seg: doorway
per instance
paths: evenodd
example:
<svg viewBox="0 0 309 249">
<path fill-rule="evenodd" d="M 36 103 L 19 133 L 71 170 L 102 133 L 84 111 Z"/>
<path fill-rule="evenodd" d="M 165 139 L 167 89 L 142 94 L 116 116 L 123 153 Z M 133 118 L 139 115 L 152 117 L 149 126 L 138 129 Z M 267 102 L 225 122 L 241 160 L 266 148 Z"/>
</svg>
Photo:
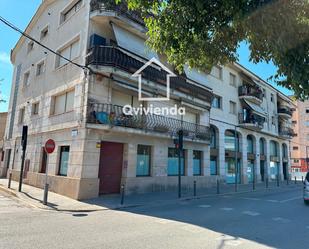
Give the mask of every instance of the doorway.
<svg viewBox="0 0 309 249">
<path fill-rule="evenodd" d="M 122 174 L 123 154 L 123 144 L 121 143 L 108 142 L 102 141 L 101 144 L 100 156 L 99 175 L 100 182 L 99 189 L 99 194 L 107 194 L 120 193 L 120 187 Z"/>
</svg>

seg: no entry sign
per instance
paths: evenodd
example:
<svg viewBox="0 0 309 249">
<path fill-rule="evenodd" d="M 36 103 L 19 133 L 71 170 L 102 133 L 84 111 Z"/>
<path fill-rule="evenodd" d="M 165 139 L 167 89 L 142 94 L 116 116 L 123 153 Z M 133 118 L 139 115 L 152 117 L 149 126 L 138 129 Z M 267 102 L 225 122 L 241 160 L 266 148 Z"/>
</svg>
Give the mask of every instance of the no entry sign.
<svg viewBox="0 0 309 249">
<path fill-rule="evenodd" d="M 46 141 L 45 145 L 45 149 L 46 153 L 50 154 L 54 152 L 55 148 L 55 141 L 51 139 L 50 139 Z"/>
</svg>

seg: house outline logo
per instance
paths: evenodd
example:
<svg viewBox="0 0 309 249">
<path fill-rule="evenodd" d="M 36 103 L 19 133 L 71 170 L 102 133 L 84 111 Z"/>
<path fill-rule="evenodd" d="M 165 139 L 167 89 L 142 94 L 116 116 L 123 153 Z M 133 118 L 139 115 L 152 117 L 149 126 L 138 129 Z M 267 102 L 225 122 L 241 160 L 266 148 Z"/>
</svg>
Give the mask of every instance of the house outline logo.
<svg viewBox="0 0 309 249">
<path fill-rule="evenodd" d="M 170 100 L 170 77 L 174 77 L 178 76 L 174 73 L 164 65 L 157 59 L 154 57 L 148 61 L 139 69 L 133 74 L 132 73 L 132 77 L 138 77 L 138 97 L 139 101 L 166 101 Z M 166 97 L 142 97 L 142 74 L 141 74 L 144 69 L 151 65 L 151 64 L 155 64 L 159 66 L 160 68 L 166 72 L 167 72 L 166 85 Z"/>
</svg>

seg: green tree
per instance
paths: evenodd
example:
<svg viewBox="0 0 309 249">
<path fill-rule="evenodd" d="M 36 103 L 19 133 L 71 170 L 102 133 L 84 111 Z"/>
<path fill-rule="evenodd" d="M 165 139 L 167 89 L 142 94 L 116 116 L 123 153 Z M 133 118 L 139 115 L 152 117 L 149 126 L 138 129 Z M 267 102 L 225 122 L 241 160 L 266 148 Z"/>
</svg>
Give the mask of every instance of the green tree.
<svg viewBox="0 0 309 249">
<path fill-rule="evenodd" d="M 156 51 L 166 54 L 169 62 L 175 65 L 177 69 L 181 71 L 185 65 L 208 71 L 216 64 L 224 64 L 236 61 L 238 57 L 237 50 L 241 41 L 247 41 L 251 52 L 250 60 L 255 63 L 262 61 L 273 62 L 278 69 L 276 74 L 272 76 L 276 83 L 294 91 L 296 96 L 301 99 L 309 97 L 309 0 L 176 0 L 126 0 L 129 9 L 140 11 L 148 30 L 149 39 L 148 44 Z"/>
</svg>

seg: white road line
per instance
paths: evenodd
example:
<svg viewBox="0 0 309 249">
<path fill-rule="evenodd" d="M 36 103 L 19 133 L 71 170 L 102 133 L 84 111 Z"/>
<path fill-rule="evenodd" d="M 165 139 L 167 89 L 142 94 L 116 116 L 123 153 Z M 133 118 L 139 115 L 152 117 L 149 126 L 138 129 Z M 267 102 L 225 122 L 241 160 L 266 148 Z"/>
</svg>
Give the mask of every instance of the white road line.
<svg viewBox="0 0 309 249">
<path fill-rule="evenodd" d="M 265 200 L 269 202 L 277 203 L 280 201 L 277 200 Z"/>
<path fill-rule="evenodd" d="M 250 200 L 254 200 L 257 201 L 262 199 L 256 198 L 243 197 L 241 199 Z"/>
<path fill-rule="evenodd" d="M 285 218 L 279 217 L 275 217 L 271 219 L 274 221 L 278 221 L 279 222 L 286 223 L 290 222 L 290 220 Z"/>
<path fill-rule="evenodd" d="M 296 197 L 284 200 L 280 201 L 280 203 L 283 203 L 295 200 L 304 198 L 301 196 L 297 196 L 299 197 Z"/>
<path fill-rule="evenodd" d="M 221 236 L 216 238 L 215 240 L 220 241 L 222 244 L 222 242 L 227 245 L 232 246 L 238 246 L 243 242 L 240 239 L 232 236 L 227 235 L 223 235 Z"/>
<path fill-rule="evenodd" d="M 204 208 L 210 208 L 212 206 L 210 205 L 200 205 L 197 207 Z"/>
<path fill-rule="evenodd" d="M 252 211 L 245 211 L 241 213 L 251 216 L 256 216 L 260 215 L 260 213 Z"/>
<path fill-rule="evenodd" d="M 155 221 L 160 224 L 165 224 L 174 223 L 177 222 L 172 220 L 166 219 L 156 219 Z"/>
<path fill-rule="evenodd" d="M 220 208 L 221 210 L 226 211 L 231 211 L 235 209 L 233 208 L 223 207 L 225 208 Z"/>
</svg>

